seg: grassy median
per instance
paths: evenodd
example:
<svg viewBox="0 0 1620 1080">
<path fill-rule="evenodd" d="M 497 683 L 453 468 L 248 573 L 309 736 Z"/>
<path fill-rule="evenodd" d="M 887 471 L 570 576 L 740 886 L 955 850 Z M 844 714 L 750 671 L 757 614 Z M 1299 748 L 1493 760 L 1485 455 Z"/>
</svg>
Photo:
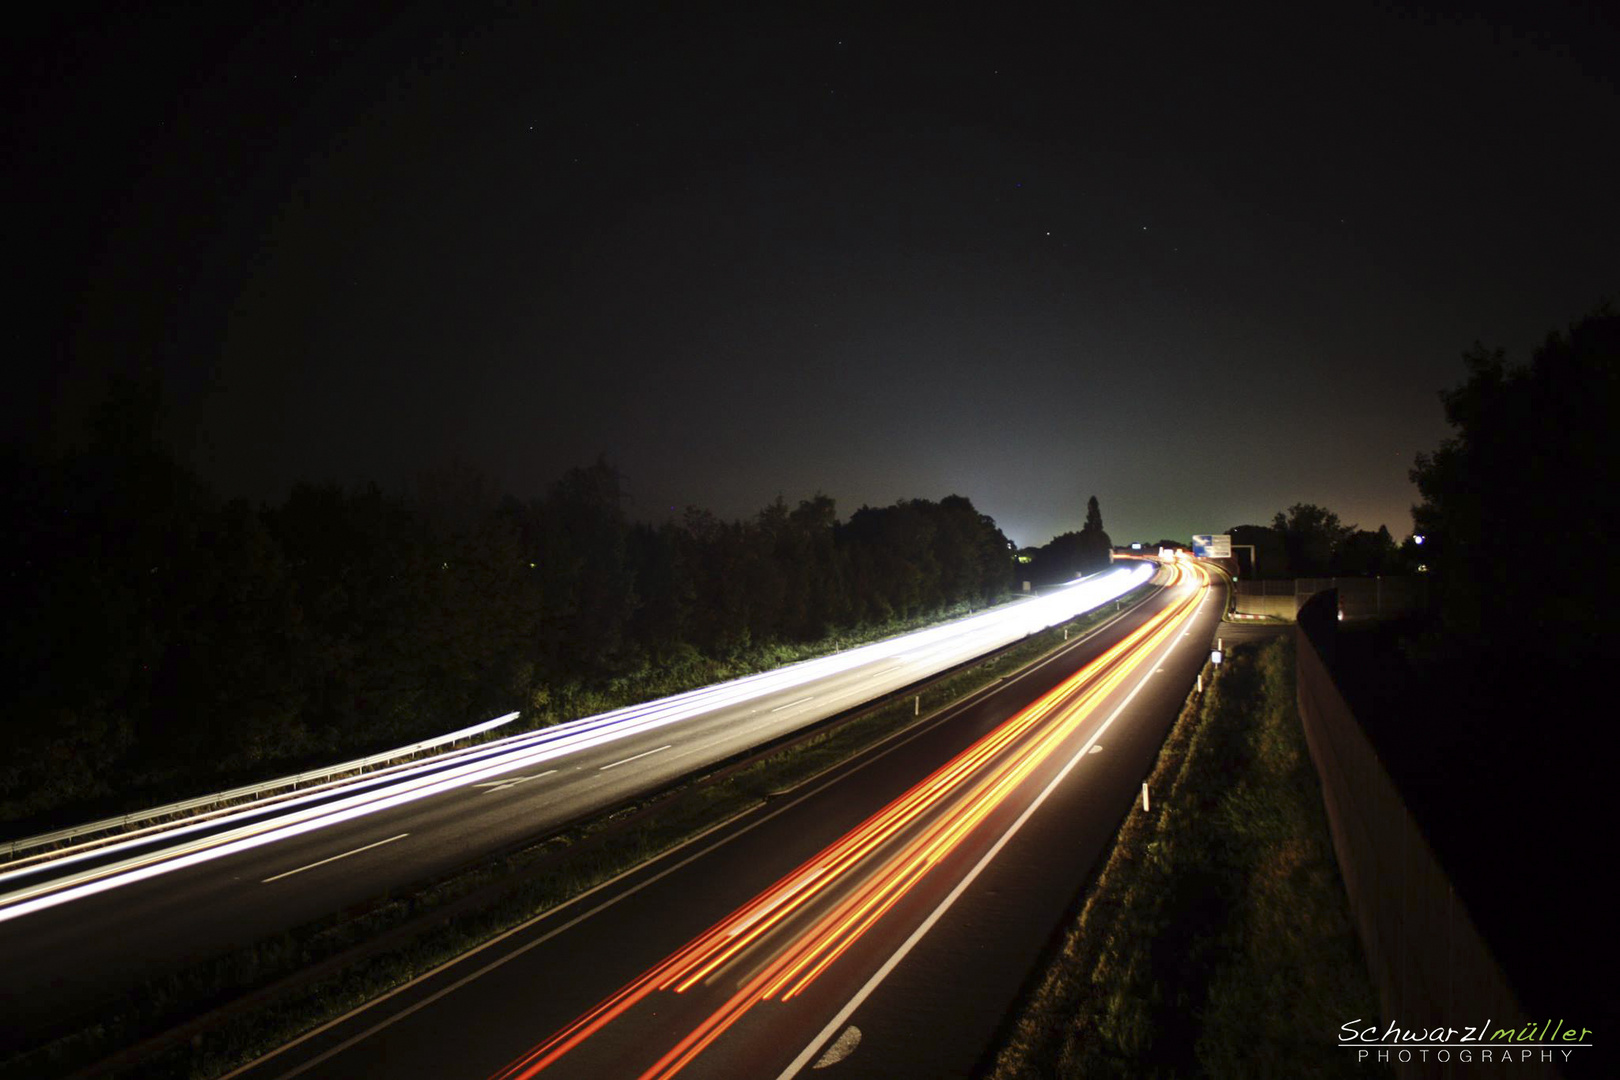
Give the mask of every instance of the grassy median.
<svg viewBox="0 0 1620 1080">
<path fill-rule="evenodd" d="M 1352 926 L 1329 835 L 1317 779 L 1295 710 L 1291 639 L 1280 638 L 1263 645 L 1237 645 L 1201 697 L 1191 698 L 1167 740 L 1150 779 L 1151 813 L 1134 806 L 1078 915 L 1016 1011 L 989 1075 L 994 1078 L 1342 1076 L 1366 1077 L 1368 1068 L 1337 1047 L 1340 1023 L 1377 1014 L 1377 1003 Z"/>
<path fill-rule="evenodd" d="M 984 659 L 789 744 L 715 771 L 547 838 L 527 848 L 385 898 L 365 910 L 321 920 L 139 987 L 98 1023 L 0 1062 L 0 1078 L 60 1075 L 121 1052 L 126 1056 L 99 1075 L 210 1078 L 244 1063 L 479 944 L 801 784 L 933 712 L 1000 680 L 1062 646 L 1068 638 L 1106 620 L 1153 588 L 1145 584 L 1114 604 L 1035 635 Z"/>
</svg>

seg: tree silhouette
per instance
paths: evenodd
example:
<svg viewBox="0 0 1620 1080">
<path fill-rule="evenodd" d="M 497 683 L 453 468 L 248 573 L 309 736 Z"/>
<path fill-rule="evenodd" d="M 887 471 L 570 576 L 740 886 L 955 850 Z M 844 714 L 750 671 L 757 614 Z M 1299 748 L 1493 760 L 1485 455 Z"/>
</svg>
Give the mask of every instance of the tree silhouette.
<svg viewBox="0 0 1620 1080">
<path fill-rule="evenodd" d="M 1088 500 L 1086 518 L 1082 531 L 1089 533 L 1102 533 L 1104 529 L 1098 501 L 1094 494 Z"/>
<path fill-rule="evenodd" d="M 1032 581 L 1044 585 L 1056 584 L 1106 568 L 1112 562 L 1112 542 L 1104 530 L 1098 500 L 1093 496 L 1088 499 L 1085 524 L 1080 531 L 1061 534 L 1043 546 L 1026 552 L 1030 558 L 1029 575 Z"/>
<path fill-rule="evenodd" d="M 1620 443 L 1612 434 L 1620 408 L 1620 314 L 1605 306 L 1572 326 L 1568 334 L 1550 334 L 1526 367 L 1509 367 L 1504 352 L 1477 346 L 1464 355 L 1468 376 L 1460 386 L 1441 394 L 1447 420 L 1456 432 L 1431 454 L 1420 454 L 1410 474 L 1423 499 L 1412 512 L 1439 589 L 1446 628 L 1495 652 L 1531 652 L 1558 661 L 1590 653 L 1611 637 L 1603 632 L 1616 590 L 1610 574 L 1538 573 L 1531 556 L 1538 548 L 1588 556 L 1608 550 L 1620 528 L 1620 504 L 1611 496 L 1615 476 L 1620 476 Z"/>
<path fill-rule="evenodd" d="M 60 813 L 80 817 L 165 800 L 428 735 L 515 708 L 540 724 L 688 688 L 780 661 L 786 648 L 997 601 L 1011 589 L 1010 545 L 995 523 L 960 495 L 861 508 L 840 524 L 832 497 L 819 493 L 794 505 L 780 498 L 749 519 L 725 522 L 699 509 L 660 525 L 630 522 L 621 475 L 605 458 L 562 475 L 541 498 L 513 499 L 464 464 L 428 473 L 407 493 L 301 484 L 271 508 L 221 500 L 159 441 L 163 388 L 154 378 L 114 380 L 86 444 L 56 461 L 5 445 L 1 465 L 7 619 L 0 629 L 0 729 L 9 752 L 0 763 L 0 822 Z"/>
<path fill-rule="evenodd" d="M 1348 537 L 1355 532 L 1354 526 L 1344 526 L 1336 513 L 1314 504 L 1296 504 L 1276 515 L 1272 527 L 1282 538 L 1289 571 L 1299 576 L 1332 574 L 1337 555 Z"/>
</svg>

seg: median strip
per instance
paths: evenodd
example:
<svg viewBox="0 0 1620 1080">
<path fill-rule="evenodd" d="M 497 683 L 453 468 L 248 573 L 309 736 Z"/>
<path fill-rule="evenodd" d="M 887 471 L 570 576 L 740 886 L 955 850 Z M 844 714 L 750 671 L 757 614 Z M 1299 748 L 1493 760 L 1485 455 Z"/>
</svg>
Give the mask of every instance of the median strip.
<svg viewBox="0 0 1620 1080">
<path fill-rule="evenodd" d="M 1004 672 L 1032 667 L 1066 645 L 1060 625 L 874 704 L 636 802 L 469 865 L 456 874 L 381 898 L 369 907 L 318 921 L 139 987 L 93 1025 L 0 1063 L 0 1076 L 32 1077 L 67 1072 L 102 1058 L 89 1075 L 159 1076 L 218 1075 L 330 1020 L 354 1002 L 375 997 L 667 851 L 674 849 L 810 779 L 1002 679 Z M 1123 599 L 1068 623 L 1068 630 L 1093 630 L 1157 589 L 1145 583 Z"/>
</svg>

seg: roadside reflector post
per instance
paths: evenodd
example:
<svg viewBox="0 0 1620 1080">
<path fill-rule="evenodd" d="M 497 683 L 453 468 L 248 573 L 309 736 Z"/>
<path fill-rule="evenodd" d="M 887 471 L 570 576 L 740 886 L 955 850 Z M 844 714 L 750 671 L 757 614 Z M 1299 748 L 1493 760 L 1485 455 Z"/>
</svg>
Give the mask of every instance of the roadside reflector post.
<svg viewBox="0 0 1620 1080">
<path fill-rule="evenodd" d="M 1200 672 L 1196 677 L 1196 692 L 1202 694 L 1202 676 Z"/>
<path fill-rule="evenodd" d="M 1067 641 L 1069 636 L 1069 628 L 1066 624 L 1063 629 L 1064 629 L 1064 641 Z"/>
<path fill-rule="evenodd" d="M 1142 807 L 1144 812 L 1148 812 L 1150 808 L 1148 785 L 1145 780 L 1142 785 Z"/>
<path fill-rule="evenodd" d="M 914 698 L 914 716 L 920 715 L 920 694 Z"/>
</svg>

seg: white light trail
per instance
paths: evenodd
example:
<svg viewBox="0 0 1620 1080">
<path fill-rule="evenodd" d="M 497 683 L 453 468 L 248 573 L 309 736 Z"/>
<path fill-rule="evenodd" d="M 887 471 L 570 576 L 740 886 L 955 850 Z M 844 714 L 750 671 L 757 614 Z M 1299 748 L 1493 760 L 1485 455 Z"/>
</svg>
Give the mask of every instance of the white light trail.
<svg viewBox="0 0 1620 1080">
<path fill-rule="evenodd" d="M 248 807 L 203 823 L 172 829 L 162 835 L 163 847 L 152 851 L 153 837 L 136 838 L 35 867 L 0 874 L 0 885 L 87 860 L 125 854 L 104 864 L 0 893 L 0 922 L 123 885 L 228 856 L 460 788 L 739 705 L 780 694 L 871 665 L 888 678 L 870 688 L 872 697 L 931 675 L 1110 602 L 1153 577 L 1156 569 L 1149 562 L 1133 562 L 1076 582 L 1038 598 L 828 656 L 493 742 L 461 752 L 398 766 L 337 789 L 320 788 L 268 807 Z M 798 718 L 807 723 L 820 717 L 810 709 Z M 831 702 L 848 694 L 837 694 L 822 704 L 832 713 Z"/>
</svg>

